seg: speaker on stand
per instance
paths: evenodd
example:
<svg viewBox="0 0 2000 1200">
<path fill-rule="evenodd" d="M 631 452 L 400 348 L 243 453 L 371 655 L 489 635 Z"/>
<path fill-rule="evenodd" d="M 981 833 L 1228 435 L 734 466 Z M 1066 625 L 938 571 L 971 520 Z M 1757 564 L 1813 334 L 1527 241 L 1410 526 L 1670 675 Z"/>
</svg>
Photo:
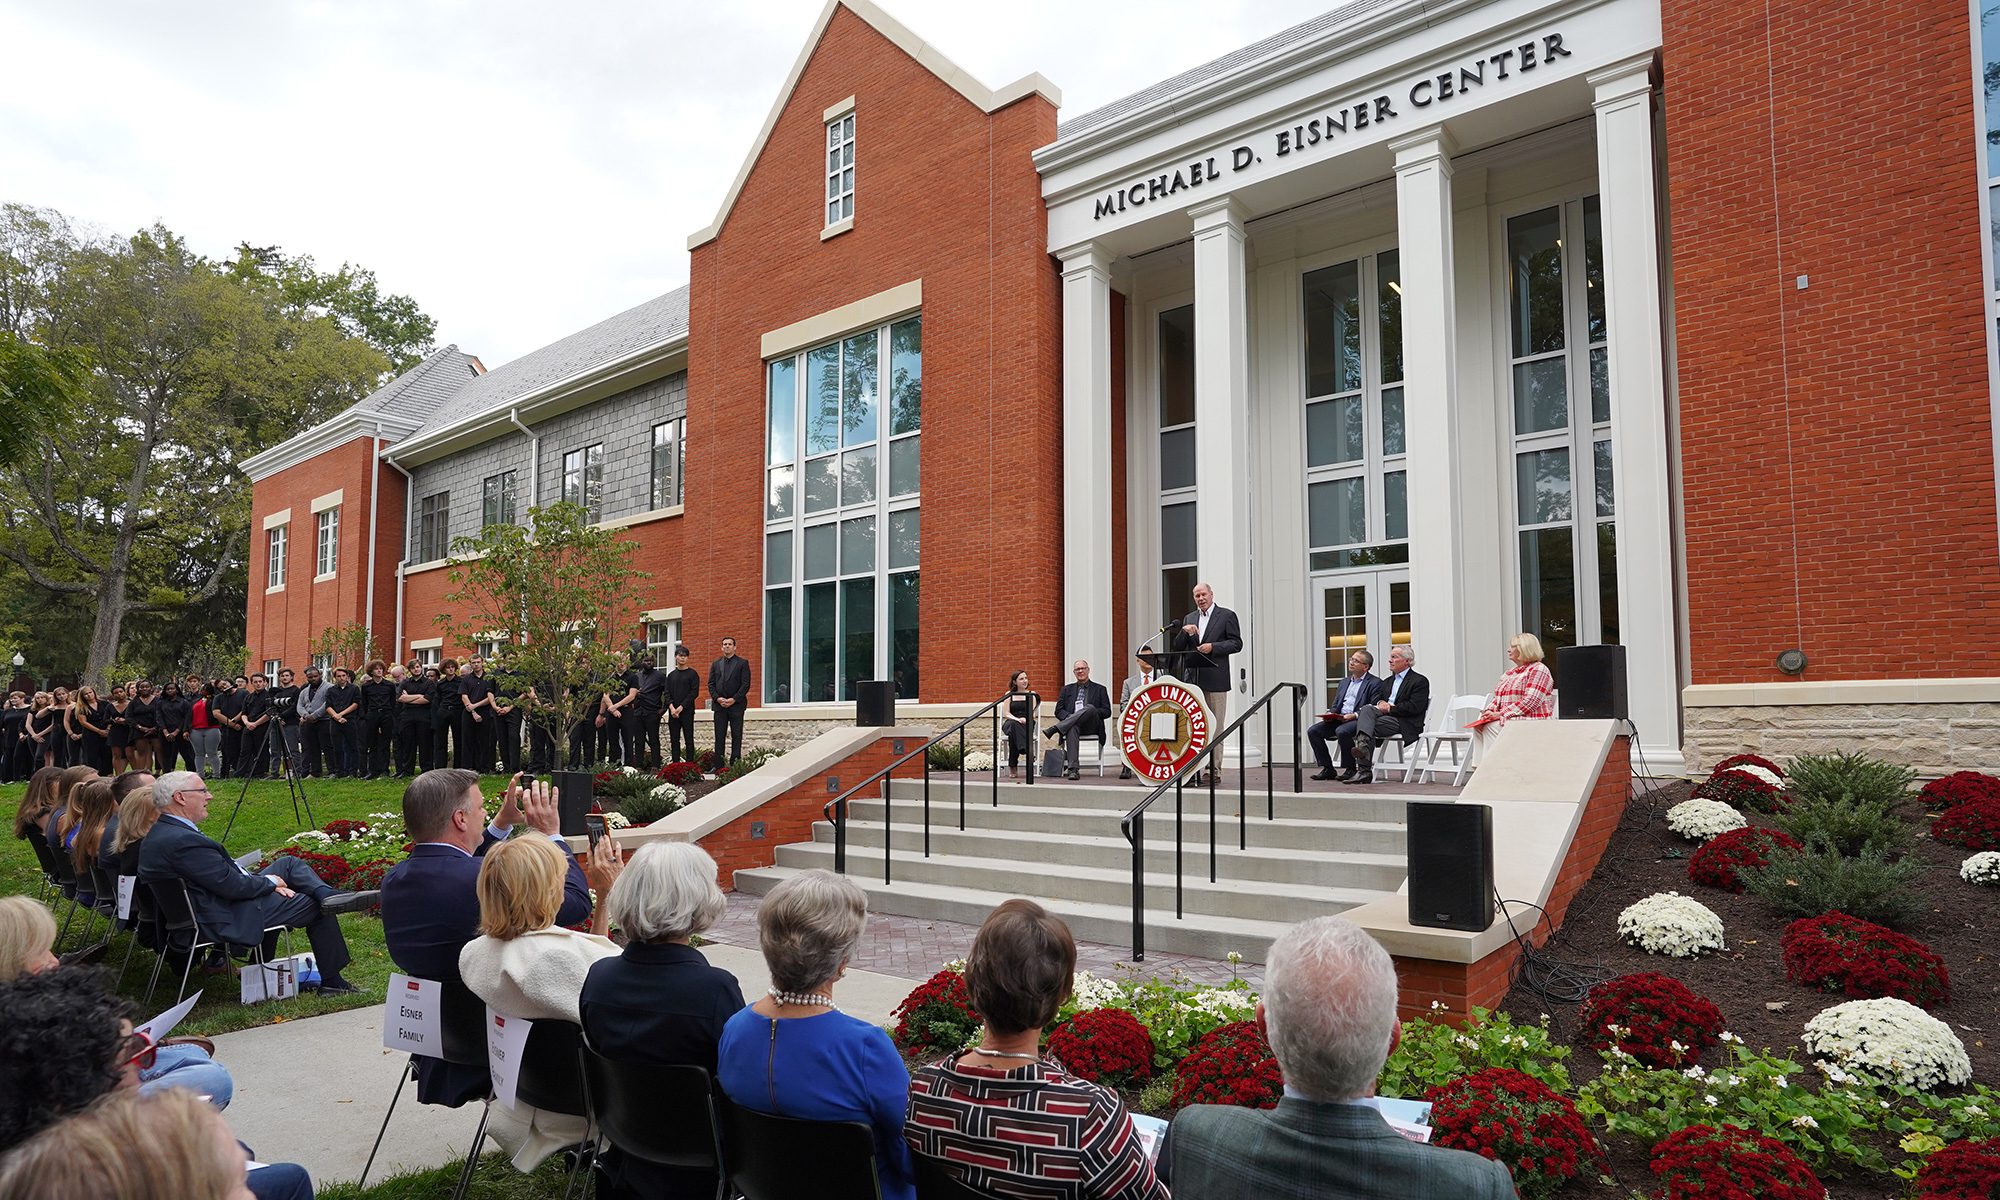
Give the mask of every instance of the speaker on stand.
<svg viewBox="0 0 2000 1200">
<path fill-rule="evenodd" d="M 1480 932 L 1490 927 L 1495 919 L 1491 806 L 1477 804 L 1411 801 L 1406 806 L 1409 923 L 1418 926 Z"/>
<path fill-rule="evenodd" d="M 1557 650 L 1558 714 L 1559 719 L 1602 719 L 1629 720 L 1626 648 L 1620 645 L 1563 646 Z"/>
</svg>

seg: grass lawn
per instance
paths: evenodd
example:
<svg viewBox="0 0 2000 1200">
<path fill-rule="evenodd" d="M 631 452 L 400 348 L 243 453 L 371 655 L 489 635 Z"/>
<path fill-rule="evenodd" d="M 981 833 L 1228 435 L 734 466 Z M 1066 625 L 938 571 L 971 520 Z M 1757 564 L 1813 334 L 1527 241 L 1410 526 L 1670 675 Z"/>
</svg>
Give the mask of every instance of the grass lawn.
<svg viewBox="0 0 2000 1200">
<path fill-rule="evenodd" d="M 371 914 L 347 914 L 339 918 L 354 961 L 345 973 L 348 980 L 364 990 L 360 995 L 323 999 L 315 995 L 244 1006 L 233 974 L 195 972 L 189 989 L 206 989 L 202 1000 L 175 1031 L 184 1034 L 210 1035 L 381 1003 L 392 965 L 387 955 L 380 920 Z M 339 819 L 365 820 L 370 813 L 400 811 L 403 781 L 307 780 L 304 785 L 314 820 L 295 815 L 283 781 L 251 781 L 226 846 L 232 855 L 279 848 L 299 832 Z M 179 978 L 163 976 L 150 1005 L 143 998 L 154 959 L 142 946 L 134 951 L 120 990 L 140 1006 L 140 1020 L 172 1007 Z M 41 871 L 25 840 L 0 840 L 0 894 L 37 894 Z M 213 786 L 215 798 L 203 830 L 218 839 L 231 818 L 242 783 L 223 780 Z M 0 787 L 0 810 L 12 815 L 25 792 L 25 783 Z M 129 935 L 119 934 L 105 960 L 115 974 L 126 952 Z M 497 775 L 483 781 L 488 794 L 496 797 L 506 781 Z M 75 948 L 83 918 L 77 916 L 63 949 Z M 295 948 L 302 953 L 308 948 L 302 932 L 294 933 Z M 69 905 L 66 901 L 53 907 L 59 925 Z"/>
</svg>

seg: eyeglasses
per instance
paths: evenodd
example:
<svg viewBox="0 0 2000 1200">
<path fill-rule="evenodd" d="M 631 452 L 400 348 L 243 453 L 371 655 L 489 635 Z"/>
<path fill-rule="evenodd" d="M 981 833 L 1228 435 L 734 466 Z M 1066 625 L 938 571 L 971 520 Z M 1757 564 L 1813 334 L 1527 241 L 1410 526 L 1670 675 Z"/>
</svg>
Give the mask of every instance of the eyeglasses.
<svg viewBox="0 0 2000 1200">
<path fill-rule="evenodd" d="M 136 1031 L 122 1040 L 113 1069 L 115 1073 L 130 1065 L 136 1065 L 141 1071 L 153 1068 L 157 1054 L 157 1044 L 153 1038 L 143 1031 Z"/>
</svg>

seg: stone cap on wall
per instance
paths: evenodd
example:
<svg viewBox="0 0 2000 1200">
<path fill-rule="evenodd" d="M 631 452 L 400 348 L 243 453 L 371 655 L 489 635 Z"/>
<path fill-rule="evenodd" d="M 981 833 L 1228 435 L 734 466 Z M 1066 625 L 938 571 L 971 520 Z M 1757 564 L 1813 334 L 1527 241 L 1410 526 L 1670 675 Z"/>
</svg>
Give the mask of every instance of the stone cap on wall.
<svg viewBox="0 0 2000 1200">
<path fill-rule="evenodd" d="M 1682 704 L 1688 707 L 1754 707 L 1769 706 L 2000 703 L 2000 677 L 1961 677 L 1808 681 L 1781 681 L 1732 684 L 1690 685 L 1682 689 Z"/>
<path fill-rule="evenodd" d="M 1547 720 L 1510 721 L 1454 803 L 1487 804 L 1493 809 L 1493 853 L 1496 889 L 1506 901 L 1547 905 L 1587 805 L 1618 737 L 1628 732 L 1624 722 L 1609 720 Z M 1518 915 L 1511 926 L 1503 911 L 1493 926 L 1481 932 L 1436 929 L 1408 923 L 1407 878 L 1397 895 L 1370 902 L 1340 914 L 1369 932 L 1395 956 L 1473 964 L 1519 936 L 1531 935 L 1534 922 Z M 1527 910 L 1539 921 L 1539 910 Z"/>
</svg>

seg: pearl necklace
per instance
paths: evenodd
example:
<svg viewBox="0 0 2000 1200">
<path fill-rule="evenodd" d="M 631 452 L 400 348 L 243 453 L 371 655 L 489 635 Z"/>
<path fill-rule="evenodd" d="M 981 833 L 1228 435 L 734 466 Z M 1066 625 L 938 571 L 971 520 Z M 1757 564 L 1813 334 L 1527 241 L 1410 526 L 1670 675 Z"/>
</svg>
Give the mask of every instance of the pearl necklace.
<svg viewBox="0 0 2000 1200">
<path fill-rule="evenodd" d="M 837 1012 L 841 1011 L 829 995 L 814 993 L 795 993 L 783 991 L 773 987 L 766 994 L 783 1005 L 806 1006 L 822 1006 Z"/>
</svg>

